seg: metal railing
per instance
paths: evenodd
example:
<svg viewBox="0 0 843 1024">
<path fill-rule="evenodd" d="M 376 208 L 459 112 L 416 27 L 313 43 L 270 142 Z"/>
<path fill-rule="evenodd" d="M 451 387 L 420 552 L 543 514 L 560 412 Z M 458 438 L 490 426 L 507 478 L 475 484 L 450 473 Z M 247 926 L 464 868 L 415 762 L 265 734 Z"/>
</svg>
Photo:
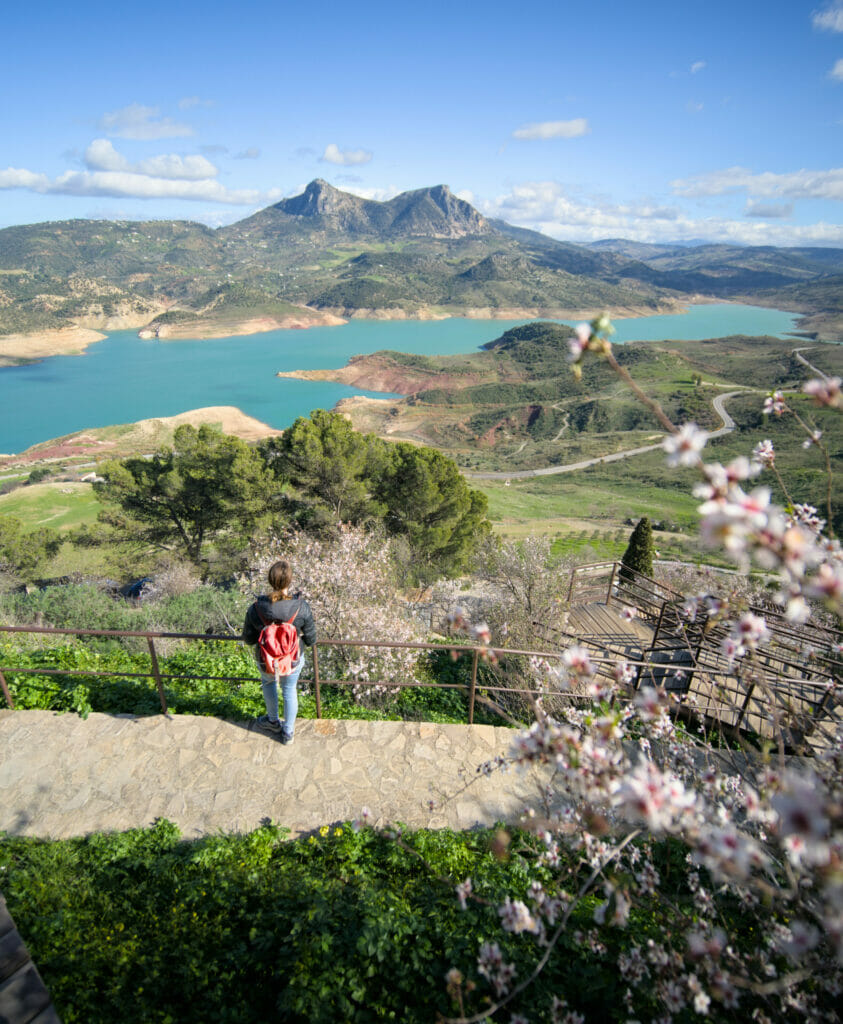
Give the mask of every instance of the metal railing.
<svg viewBox="0 0 843 1024">
<path fill-rule="evenodd" d="M 771 609 L 763 609 L 772 638 L 756 655 L 752 672 L 744 672 L 741 663 L 728 660 L 719 649 L 724 630 L 713 618 L 689 623 L 679 614 L 684 597 L 665 585 L 612 562 L 577 567 L 572 571 L 568 591 L 569 602 L 597 601 L 632 606 L 654 630 L 650 642 L 640 641 L 636 655 L 622 654 L 596 636 L 580 637 L 555 628 L 544 640 L 556 649 L 542 651 L 487 647 L 451 638 L 435 643 L 341 639 L 321 640 L 311 648 L 312 675 L 301 680 L 314 686 L 316 718 L 322 718 L 323 687 L 373 687 L 397 692 L 405 688 L 459 690 L 467 695 L 467 722 L 473 725 L 478 698 L 503 717 L 512 717 L 496 702 L 512 696 L 527 704 L 534 699 L 584 700 L 586 695 L 559 688 L 498 685 L 488 670 L 479 681 L 480 662 L 506 670 L 508 659 L 538 658 L 553 661 L 563 658 L 565 646 L 583 641 L 588 644 L 597 673 L 607 678 L 621 656 L 636 673 L 629 695 L 643 683 L 663 686 L 681 699 L 696 699 L 705 715 L 733 729 L 751 728 L 769 712 L 779 719 L 798 723 L 802 733 L 833 712 L 841 669 L 840 634 L 829 628 L 796 626 Z M 150 672 L 135 671 L 0 665 L 0 688 L 8 708 L 15 709 L 7 674 L 153 679 L 163 714 L 169 714 L 165 684 L 193 680 L 221 681 L 230 683 L 255 682 L 257 672 L 247 676 L 168 673 L 162 670 L 156 641 L 228 642 L 243 643 L 239 635 L 61 628 L 29 625 L 0 627 L 0 634 L 39 634 L 140 640 L 148 650 Z M 320 671 L 319 649 L 359 648 L 448 652 L 471 659 L 469 682 L 428 682 L 415 678 L 381 681 L 353 678 L 325 678 Z"/>
<path fill-rule="evenodd" d="M 505 665 L 508 658 L 534 658 L 558 660 L 564 656 L 564 651 L 541 651 L 491 647 L 448 640 L 438 643 L 338 639 L 320 641 L 311 647 L 312 677 L 302 676 L 302 682 L 313 684 L 317 719 L 322 717 L 323 687 L 381 687 L 388 690 L 399 690 L 408 688 L 458 690 L 465 692 L 468 700 L 467 714 L 468 724 L 474 724 L 476 704 L 480 698 L 505 718 L 509 715 L 486 695 L 510 695 L 529 699 L 554 697 L 577 700 L 584 699 L 584 695 L 566 691 L 550 691 L 546 688 L 513 687 L 477 681 L 481 662 Z M 255 682 L 258 672 L 248 676 L 169 673 L 162 671 L 155 642 L 159 640 L 242 643 L 240 636 L 221 634 L 201 634 L 152 631 L 99 630 L 34 626 L 0 626 L 0 634 L 34 634 L 121 639 L 128 638 L 146 640 L 150 661 L 150 672 L 141 672 L 118 669 L 68 668 L 51 668 L 17 665 L 0 664 L 0 686 L 8 708 L 16 709 L 6 675 L 32 675 L 78 677 L 111 677 L 121 679 L 154 679 L 162 713 L 169 714 L 165 683 L 193 680 L 219 681 L 232 683 Z M 469 685 L 461 683 L 428 682 L 416 679 L 377 681 L 342 678 L 323 678 L 319 665 L 319 648 L 350 648 L 348 647 L 450 653 L 471 658 Z M 616 659 L 597 656 L 596 661 L 598 670 Z"/>
</svg>

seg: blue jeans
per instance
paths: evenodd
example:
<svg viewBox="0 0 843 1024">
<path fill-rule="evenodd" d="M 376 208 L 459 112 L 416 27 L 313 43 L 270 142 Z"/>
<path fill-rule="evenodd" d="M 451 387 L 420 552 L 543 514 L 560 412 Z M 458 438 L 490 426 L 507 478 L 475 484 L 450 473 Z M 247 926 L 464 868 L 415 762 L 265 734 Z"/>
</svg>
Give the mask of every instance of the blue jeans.
<svg viewBox="0 0 843 1024">
<path fill-rule="evenodd" d="M 297 692 L 297 682 L 304 665 L 304 653 L 302 649 L 298 662 L 293 665 L 289 675 L 279 677 L 282 693 L 284 717 L 282 724 L 285 731 L 289 736 L 293 736 L 298 707 Z M 260 665 L 259 648 L 255 646 L 255 658 L 260 670 L 262 690 L 268 717 L 271 721 L 279 720 L 278 686 L 274 675 L 265 673 Z"/>
</svg>

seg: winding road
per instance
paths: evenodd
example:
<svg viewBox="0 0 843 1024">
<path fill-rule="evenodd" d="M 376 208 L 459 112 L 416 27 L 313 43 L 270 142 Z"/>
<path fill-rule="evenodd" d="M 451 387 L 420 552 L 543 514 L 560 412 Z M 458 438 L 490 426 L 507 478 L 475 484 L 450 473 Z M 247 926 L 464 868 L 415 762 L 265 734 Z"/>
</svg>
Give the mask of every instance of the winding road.
<svg viewBox="0 0 843 1024">
<path fill-rule="evenodd" d="M 572 472 L 592 466 L 617 461 L 663 448 L 661 442 L 585 460 L 579 462 L 528 470 L 503 472 L 482 472 L 464 473 L 466 477 L 474 479 L 501 479 L 505 480 L 522 479 Z M 733 431 L 736 425 L 726 410 L 724 403 L 731 398 L 751 388 L 740 388 L 713 397 L 712 404 L 724 425 L 708 435 L 710 439 L 721 437 Z"/>
</svg>

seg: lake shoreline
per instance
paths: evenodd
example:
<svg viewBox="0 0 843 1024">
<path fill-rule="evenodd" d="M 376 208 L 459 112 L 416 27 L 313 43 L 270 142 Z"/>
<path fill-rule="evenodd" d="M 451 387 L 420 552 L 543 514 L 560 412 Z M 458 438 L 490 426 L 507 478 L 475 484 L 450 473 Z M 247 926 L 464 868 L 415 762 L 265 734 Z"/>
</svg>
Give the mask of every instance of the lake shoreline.
<svg viewBox="0 0 843 1024">
<path fill-rule="evenodd" d="M 85 359 L 45 359 L 25 365 L 8 366 L 0 374 L 0 452 L 19 453 L 48 439 L 63 438 L 82 429 L 137 422 L 146 418 L 160 418 L 203 407 L 234 406 L 270 427 L 283 430 L 299 416 L 308 416 L 316 408 L 331 409 L 354 394 L 386 399 L 430 385 L 422 372 L 417 379 L 399 381 L 395 366 L 383 366 L 378 381 L 358 363 L 352 379 L 334 382 L 335 371 L 357 357 L 385 351 L 444 356 L 475 352 L 510 329 L 529 321 L 450 317 L 444 320 L 367 321 L 352 319 L 340 329 L 331 326 L 303 332 L 288 330 L 214 340 L 181 340 L 176 344 L 139 341 L 136 329 L 126 328 L 91 346 Z M 690 340 L 724 337 L 730 334 L 785 336 L 794 328 L 793 314 L 736 304 L 697 304 L 676 315 L 616 319 L 616 342 L 665 339 Z M 88 337 L 66 333 L 63 340 L 71 351 Z M 279 379 L 279 372 L 294 379 Z"/>
<path fill-rule="evenodd" d="M 478 307 L 456 312 L 420 311 L 413 315 L 399 309 L 362 309 L 343 316 L 334 310 L 313 310 L 303 306 L 303 314 L 278 317 L 258 316 L 228 321 L 195 321 L 142 327 L 136 335 L 143 340 L 178 341 L 199 341 L 253 336 L 277 330 L 301 330 L 329 326 L 343 326 L 350 322 L 416 321 L 421 322 L 457 319 L 484 320 L 518 320 L 522 319 L 589 320 L 604 313 L 604 309 L 556 310 L 529 308 L 495 309 Z M 93 328 L 75 326 L 0 336 L 0 368 L 31 363 L 55 356 L 84 355 L 89 346 L 107 338 L 109 334 Z M 635 319 L 658 315 L 687 314 L 689 305 L 706 304 L 706 299 L 692 302 L 661 305 L 654 309 L 645 307 L 623 307 L 611 312 L 612 319 Z"/>
<path fill-rule="evenodd" d="M 13 334 L 0 336 L 0 367 L 19 365 L 34 362 L 57 355 L 82 355 L 89 345 L 106 339 L 108 335 L 92 328 L 80 327 L 68 327 L 24 334 Z"/>
</svg>

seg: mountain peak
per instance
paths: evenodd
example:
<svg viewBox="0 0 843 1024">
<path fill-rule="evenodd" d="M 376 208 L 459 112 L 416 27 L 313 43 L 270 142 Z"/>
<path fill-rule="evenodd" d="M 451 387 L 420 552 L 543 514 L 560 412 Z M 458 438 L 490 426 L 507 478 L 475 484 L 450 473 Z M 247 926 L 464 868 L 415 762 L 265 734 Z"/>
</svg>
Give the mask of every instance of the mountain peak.
<svg viewBox="0 0 843 1024">
<path fill-rule="evenodd" d="M 316 216 L 331 213 L 344 205 L 343 200 L 353 201 L 359 199 L 350 194 L 342 192 L 320 178 L 316 178 L 309 183 L 300 195 L 279 202 L 274 208 L 294 216 Z"/>
<path fill-rule="evenodd" d="M 310 182 L 300 195 L 283 200 L 271 208 L 289 216 L 315 220 L 319 227 L 353 233 L 392 236 L 441 237 L 452 238 L 489 233 L 493 230 L 486 220 L 469 204 L 453 195 L 448 186 L 443 184 L 402 193 L 390 200 L 383 202 L 367 199 L 339 190 L 318 177 Z"/>
</svg>

